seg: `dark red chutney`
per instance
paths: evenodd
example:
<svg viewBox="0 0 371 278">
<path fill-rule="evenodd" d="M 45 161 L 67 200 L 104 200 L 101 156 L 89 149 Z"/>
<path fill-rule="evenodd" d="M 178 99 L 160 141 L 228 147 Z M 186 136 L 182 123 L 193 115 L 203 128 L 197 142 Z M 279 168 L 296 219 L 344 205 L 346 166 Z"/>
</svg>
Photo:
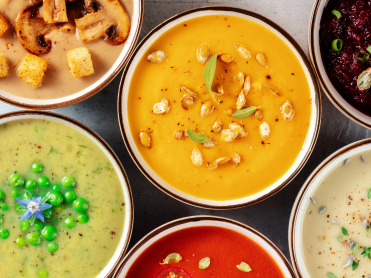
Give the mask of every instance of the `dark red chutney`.
<svg viewBox="0 0 371 278">
<path fill-rule="evenodd" d="M 371 0 L 329 0 L 322 16 L 320 27 L 320 45 L 323 62 L 331 82 L 341 95 L 353 106 L 367 115 L 371 116 L 371 88 L 367 90 L 362 91 L 357 88 L 357 78 L 362 72 L 371 66 L 371 58 L 365 61 L 361 61 L 355 56 L 361 52 L 371 54 L 366 50 L 368 46 L 371 46 Z M 342 39 L 343 45 L 341 51 L 334 51 L 332 48 L 332 42 L 336 39 Z M 341 13 L 341 17 L 339 19 L 331 12 L 335 9 Z"/>
</svg>

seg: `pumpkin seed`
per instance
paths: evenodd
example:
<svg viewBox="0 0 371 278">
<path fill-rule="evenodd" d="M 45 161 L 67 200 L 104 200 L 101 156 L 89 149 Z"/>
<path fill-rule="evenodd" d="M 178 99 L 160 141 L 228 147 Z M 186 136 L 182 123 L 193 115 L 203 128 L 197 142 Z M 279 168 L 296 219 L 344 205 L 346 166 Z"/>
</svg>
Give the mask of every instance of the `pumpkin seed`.
<svg viewBox="0 0 371 278">
<path fill-rule="evenodd" d="M 221 134 L 222 132 L 221 140 L 227 142 L 231 142 L 235 140 L 237 138 L 238 134 L 239 133 L 236 133 L 230 129 L 222 129 Z"/>
<path fill-rule="evenodd" d="M 243 91 L 246 96 L 249 92 L 251 88 L 251 84 L 250 77 L 248 76 L 246 76 L 244 82 Z"/>
<path fill-rule="evenodd" d="M 174 138 L 177 139 L 181 139 L 184 135 L 184 131 L 180 130 L 176 131 L 174 133 Z"/>
<path fill-rule="evenodd" d="M 219 134 L 222 128 L 222 122 L 218 117 L 212 127 L 214 133 L 215 133 Z"/>
<path fill-rule="evenodd" d="M 163 51 L 159 50 L 153 52 L 148 55 L 147 60 L 153 63 L 160 63 L 166 59 L 167 55 L 167 53 Z"/>
<path fill-rule="evenodd" d="M 224 158 L 220 158 L 216 160 L 212 163 L 208 164 L 207 167 L 208 168 L 212 170 L 216 169 L 217 168 L 222 164 L 224 164 L 230 161 L 231 159 L 231 157 L 222 157 Z"/>
<path fill-rule="evenodd" d="M 155 104 L 153 108 L 153 113 L 156 114 L 160 115 L 168 113 L 168 112 L 170 109 L 170 105 L 169 101 L 165 98 L 160 101 L 160 102 Z"/>
<path fill-rule="evenodd" d="M 193 97 L 189 96 L 190 95 L 185 94 L 181 100 L 180 103 L 183 109 L 187 110 L 194 104 Z"/>
<path fill-rule="evenodd" d="M 280 96 L 280 93 L 272 87 L 266 84 L 265 83 L 266 88 L 271 92 L 279 96 Z"/>
<path fill-rule="evenodd" d="M 218 57 L 222 63 L 223 62 L 225 64 L 230 65 L 228 64 L 234 63 L 237 61 L 230 56 L 231 55 L 225 54 L 219 54 Z"/>
<path fill-rule="evenodd" d="M 224 91 L 222 85 L 218 84 L 216 88 L 217 94 L 220 95 L 220 96 L 224 94 Z"/>
<path fill-rule="evenodd" d="M 141 133 L 140 131 L 139 137 L 141 144 L 146 147 L 150 149 L 152 144 L 152 140 L 151 136 L 148 132 L 144 131 L 142 131 Z"/>
<path fill-rule="evenodd" d="M 182 92 L 194 98 L 199 98 L 198 94 L 194 92 L 186 87 L 181 85 L 178 85 L 179 88 L 181 92 Z"/>
<path fill-rule="evenodd" d="M 290 100 L 286 100 L 281 106 L 280 108 L 281 114 L 284 120 L 289 121 L 291 121 L 293 118 L 295 114 L 295 111 L 293 106 Z"/>
<path fill-rule="evenodd" d="M 261 109 L 259 109 L 255 111 L 254 115 L 257 120 L 261 121 L 263 118 L 263 114 Z"/>
<path fill-rule="evenodd" d="M 246 100 L 245 95 L 243 91 L 241 91 L 237 99 L 236 106 L 237 110 L 238 110 L 242 109 L 245 105 L 246 104 Z"/>
<path fill-rule="evenodd" d="M 203 44 L 202 44 L 198 47 L 196 52 L 197 58 L 198 61 L 202 64 L 206 62 L 210 56 L 211 54 L 209 46 L 205 43 Z"/>
<path fill-rule="evenodd" d="M 193 164 L 197 166 L 201 166 L 204 162 L 203 156 L 199 149 L 198 148 L 194 148 L 192 152 L 191 159 Z"/>
<path fill-rule="evenodd" d="M 216 144 L 212 143 L 214 142 L 209 140 L 203 143 L 203 145 L 207 148 L 211 148 Z"/>
<path fill-rule="evenodd" d="M 230 123 L 229 125 L 229 129 L 233 131 L 233 132 L 238 134 L 236 138 L 242 139 L 240 138 L 246 138 L 246 137 L 248 134 L 245 129 L 241 124 L 237 123 L 233 122 L 235 123 Z"/>
<path fill-rule="evenodd" d="M 239 44 L 235 44 L 235 48 L 236 46 L 237 51 L 241 58 L 246 59 L 247 59 L 251 58 L 251 54 L 249 50 L 244 46 Z"/>
<path fill-rule="evenodd" d="M 232 117 L 232 116 L 234 113 L 235 112 L 233 108 L 229 108 L 224 111 L 228 116 Z"/>
<path fill-rule="evenodd" d="M 241 72 L 239 73 L 238 73 L 237 77 L 239 81 L 240 88 L 243 88 L 245 81 L 245 75 Z"/>
<path fill-rule="evenodd" d="M 201 108 L 201 117 L 203 118 L 211 114 L 215 109 L 215 108 L 210 100 L 205 101 Z"/>
<path fill-rule="evenodd" d="M 260 53 L 256 55 L 256 59 L 258 63 L 262 66 L 266 68 L 268 68 L 266 56 L 264 54 L 260 54 Z"/>
<path fill-rule="evenodd" d="M 265 140 L 269 137 L 270 133 L 270 127 L 268 123 L 264 122 L 260 125 L 260 134 L 262 139 Z"/>
<path fill-rule="evenodd" d="M 232 160 L 235 165 L 237 166 L 239 165 L 241 161 L 241 157 L 238 153 L 234 153 L 232 156 Z"/>
</svg>

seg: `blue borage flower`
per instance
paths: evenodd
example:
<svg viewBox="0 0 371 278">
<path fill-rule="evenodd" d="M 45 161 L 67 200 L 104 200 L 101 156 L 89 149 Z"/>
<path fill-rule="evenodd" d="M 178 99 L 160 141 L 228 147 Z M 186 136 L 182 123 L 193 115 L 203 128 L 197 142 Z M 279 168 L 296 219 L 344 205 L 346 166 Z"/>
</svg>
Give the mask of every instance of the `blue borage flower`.
<svg viewBox="0 0 371 278">
<path fill-rule="evenodd" d="M 30 193 L 27 190 L 26 193 L 27 199 L 16 198 L 16 199 L 21 207 L 20 208 L 21 210 L 26 211 L 24 215 L 20 217 L 19 216 L 19 220 L 24 220 L 30 218 L 31 218 L 31 225 L 35 222 L 35 217 L 39 219 L 44 222 L 45 222 L 43 213 L 41 212 L 52 207 L 52 205 L 47 203 L 45 203 L 48 199 L 48 193 L 44 198 L 40 197 L 32 197 Z"/>
</svg>

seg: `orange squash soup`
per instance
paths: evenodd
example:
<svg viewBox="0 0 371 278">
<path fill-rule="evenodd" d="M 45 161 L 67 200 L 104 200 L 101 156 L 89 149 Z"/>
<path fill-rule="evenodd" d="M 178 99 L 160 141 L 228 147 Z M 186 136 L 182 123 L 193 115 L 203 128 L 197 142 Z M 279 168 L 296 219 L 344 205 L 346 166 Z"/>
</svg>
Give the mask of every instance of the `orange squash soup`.
<svg viewBox="0 0 371 278">
<path fill-rule="evenodd" d="M 220 201 L 233 200 L 253 195 L 265 189 L 277 181 L 290 169 L 302 148 L 308 132 L 311 113 L 310 88 L 302 66 L 290 48 L 276 35 L 266 28 L 252 21 L 235 16 L 211 15 L 191 19 L 173 27 L 160 36 L 147 50 L 137 65 L 131 81 L 128 99 L 128 116 L 131 132 L 142 156 L 151 168 L 164 180 L 175 188 L 187 194 L 202 199 Z M 216 60 L 216 67 L 211 87 L 207 85 L 208 74 L 204 67 L 212 68 Z"/>
</svg>

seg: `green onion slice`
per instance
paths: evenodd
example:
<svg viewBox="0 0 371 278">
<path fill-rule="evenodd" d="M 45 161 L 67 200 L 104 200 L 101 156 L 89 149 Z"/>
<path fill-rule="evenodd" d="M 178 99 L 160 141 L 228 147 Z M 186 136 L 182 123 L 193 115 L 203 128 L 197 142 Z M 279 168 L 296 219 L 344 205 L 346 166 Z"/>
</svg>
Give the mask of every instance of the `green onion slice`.
<svg viewBox="0 0 371 278">
<path fill-rule="evenodd" d="M 368 46 L 366 50 L 370 53 L 371 53 L 371 45 L 369 46 Z"/>
<path fill-rule="evenodd" d="M 369 54 L 364 52 L 359 52 L 358 54 L 357 52 L 356 58 L 361 61 L 365 61 L 369 59 Z"/>
<path fill-rule="evenodd" d="M 341 16 L 341 13 L 337 10 L 334 9 L 332 12 L 332 14 L 334 14 L 337 18 L 338 20 Z"/>
<path fill-rule="evenodd" d="M 335 51 L 341 51 L 343 46 L 343 41 L 340 39 L 335 39 L 332 43 L 332 49 Z"/>
</svg>

